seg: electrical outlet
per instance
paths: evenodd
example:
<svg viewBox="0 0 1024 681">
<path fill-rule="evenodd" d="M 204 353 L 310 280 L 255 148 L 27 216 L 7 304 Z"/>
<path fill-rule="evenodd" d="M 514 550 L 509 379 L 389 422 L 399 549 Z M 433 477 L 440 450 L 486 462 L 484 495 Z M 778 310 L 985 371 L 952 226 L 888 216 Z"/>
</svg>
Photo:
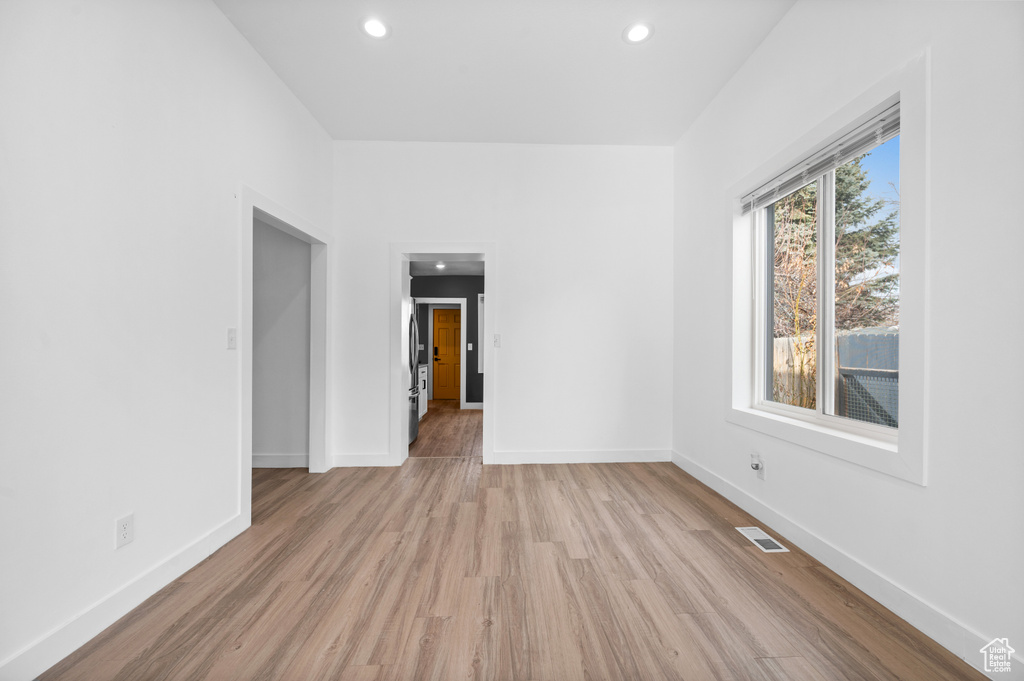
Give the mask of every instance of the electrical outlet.
<svg viewBox="0 0 1024 681">
<path fill-rule="evenodd" d="M 115 548 L 119 548 L 133 541 L 134 537 L 134 515 L 133 513 L 121 518 L 116 521 L 116 544 Z"/>
<path fill-rule="evenodd" d="M 758 480 L 765 480 L 765 462 L 762 456 L 756 452 L 751 452 L 751 468 L 756 472 Z"/>
</svg>

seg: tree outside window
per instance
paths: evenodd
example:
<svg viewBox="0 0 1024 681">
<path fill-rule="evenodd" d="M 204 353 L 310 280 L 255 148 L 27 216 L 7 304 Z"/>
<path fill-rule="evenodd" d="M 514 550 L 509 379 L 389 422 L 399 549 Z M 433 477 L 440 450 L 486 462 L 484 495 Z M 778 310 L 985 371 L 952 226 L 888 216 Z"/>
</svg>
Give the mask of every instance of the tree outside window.
<svg viewBox="0 0 1024 681">
<path fill-rule="evenodd" d="M 822 412 L 892 427 L 898 426 L 899 232 L 898 163 L 899 136 L 859 156 L 764 208 L 772 269 L 767 288 L 771 342 L 765 358 L 771 368 L 765 400 L 816 411 L 821 394 L 829 396 Z M 831 355 L 829 384 L 819 387 L 819 343 L 825 342 Z M 825 234 L 832 241 L 828 249 L 818 244 Z M 830 328 L 818 328 L 823 317 Z M 873 154 L 878 156 L 879 163 L 869 163 Z"/>
</svg>

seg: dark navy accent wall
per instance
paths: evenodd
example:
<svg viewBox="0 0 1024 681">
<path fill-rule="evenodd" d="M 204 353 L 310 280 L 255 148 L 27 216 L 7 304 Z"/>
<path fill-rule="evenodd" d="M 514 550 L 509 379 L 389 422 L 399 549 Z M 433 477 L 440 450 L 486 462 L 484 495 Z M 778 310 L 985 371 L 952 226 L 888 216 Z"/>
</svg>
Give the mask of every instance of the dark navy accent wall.
<svg viewBox="0 0 1024 681">
<path fill-rule="evenodd" d="M 425 277 L 413 277 L 411 281 L 411 295 L 415 298 L 461 298 L 466 300 L 466 316 L 462 324 L 462 330 L 467 342 L 473 344 L 473 351 L 468 351 L 463 359 L 466 370 L 466 402 L 483 402 L 483 375 L 479 373 L 478 366 L 479 351 L 478 344 L 478 315 L 477 296 L 484 292 L 484 276 L 427 276 Z M 418 321 L 424 350 L 420 354 L 420 365 L 432 363 L 432 339 L 427 337 L 429 327 L 428 304 L 417 305 Z"/>
</svg>

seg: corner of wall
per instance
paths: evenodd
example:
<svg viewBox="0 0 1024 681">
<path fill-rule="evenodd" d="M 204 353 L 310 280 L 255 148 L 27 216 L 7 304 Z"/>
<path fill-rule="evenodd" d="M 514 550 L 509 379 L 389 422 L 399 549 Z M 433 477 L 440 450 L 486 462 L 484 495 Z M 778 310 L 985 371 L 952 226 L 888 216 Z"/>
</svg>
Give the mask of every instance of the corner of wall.
<svg viewBox="0 0 1024 681">
<path fill-rule="evenodd" d="M 73 652 L 156 593 L 205 559 L 249 527 L 250 519 L 239 514 L 162 561 L 112 593 L 106 596 L 0 663 L 0 680 L 33 679 Z"/>
<path fill-rule="evenodd" d="M 682 470 L 769 526 L 783 539 L 798 547 L 970 665 L 983 672 L 980 649 L 995 637 L 980 634 L 905 589 L 756 498 L 687 456 L 673 450 L 670 460 Z M 1024 679 L 1024 660 L 1015 655 L 1017 675 L 1002 678 Z"/>
</svg>

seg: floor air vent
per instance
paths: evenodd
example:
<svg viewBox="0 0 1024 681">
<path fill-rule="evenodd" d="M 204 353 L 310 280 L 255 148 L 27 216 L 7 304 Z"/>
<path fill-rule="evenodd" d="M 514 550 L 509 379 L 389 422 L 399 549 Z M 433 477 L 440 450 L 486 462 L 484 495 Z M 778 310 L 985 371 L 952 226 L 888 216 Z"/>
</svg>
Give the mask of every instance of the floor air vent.
<svg viewBox="0 0 1024 681">
<path fill-rule="evenodd" d="M 790 551 L 777 542 L 758 527 L 737 527 L 736 529 L 764 552 L 768 553 L 783 552 Z"/>
</svg>

